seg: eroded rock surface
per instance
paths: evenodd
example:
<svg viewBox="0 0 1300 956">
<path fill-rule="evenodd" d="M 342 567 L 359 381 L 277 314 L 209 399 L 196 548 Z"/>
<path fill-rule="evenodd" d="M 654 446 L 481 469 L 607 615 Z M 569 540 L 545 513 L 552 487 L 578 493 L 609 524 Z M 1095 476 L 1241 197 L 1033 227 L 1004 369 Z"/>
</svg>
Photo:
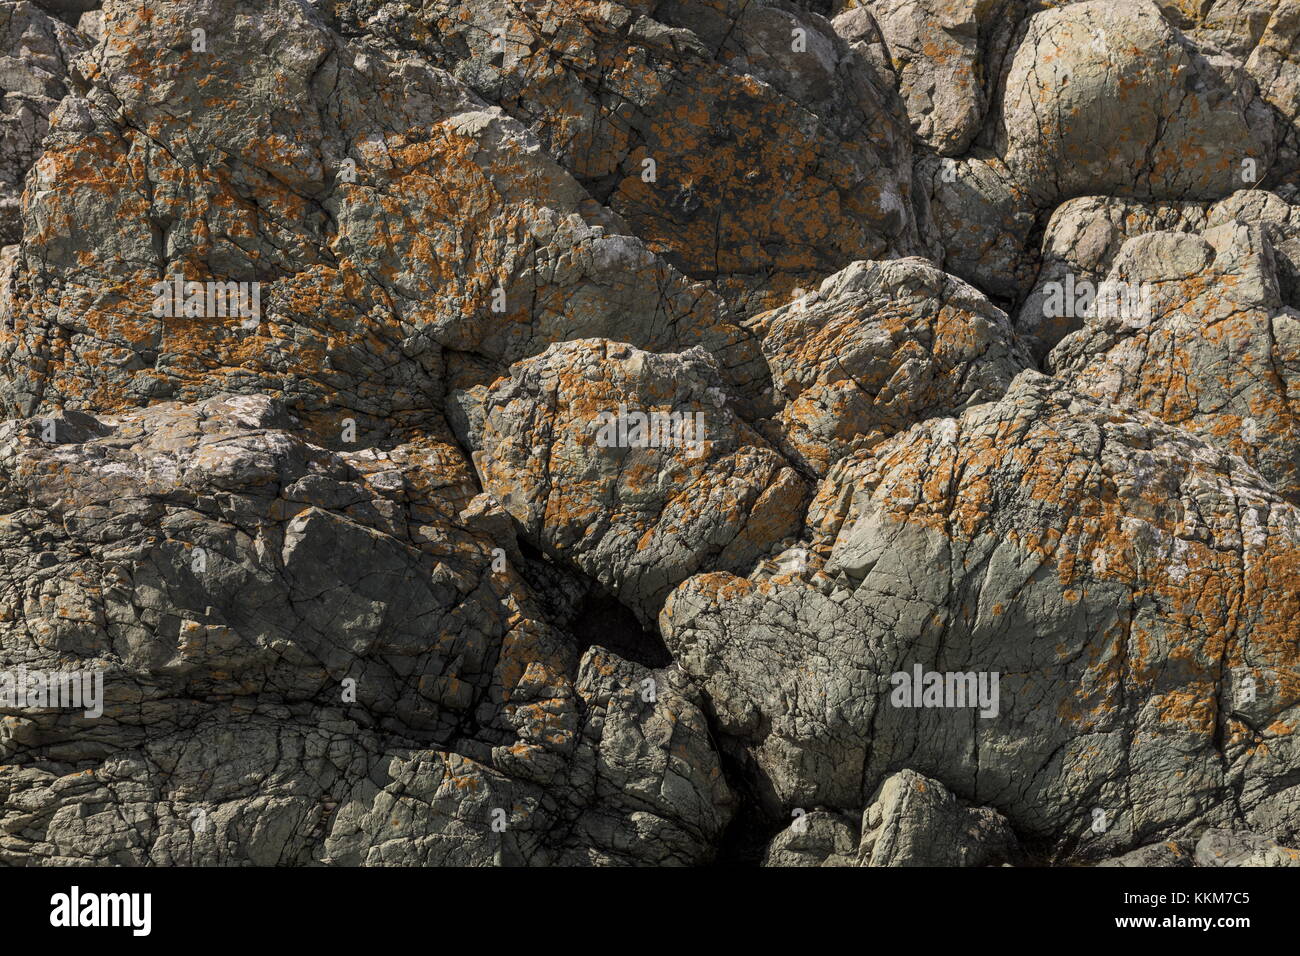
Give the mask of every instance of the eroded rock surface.
<svg viewBox="0 0 1300 956">
<path fill-rule="evenodd" d="M 1300 213 L 1300 14 L 1277 0 L 834 0 L 556 0 L 519 2 L 0 0 L 0 863 L 23 865 L 408 865 L 1129 866 L 1292 866 L 1300 841 Z"/>
</svg>

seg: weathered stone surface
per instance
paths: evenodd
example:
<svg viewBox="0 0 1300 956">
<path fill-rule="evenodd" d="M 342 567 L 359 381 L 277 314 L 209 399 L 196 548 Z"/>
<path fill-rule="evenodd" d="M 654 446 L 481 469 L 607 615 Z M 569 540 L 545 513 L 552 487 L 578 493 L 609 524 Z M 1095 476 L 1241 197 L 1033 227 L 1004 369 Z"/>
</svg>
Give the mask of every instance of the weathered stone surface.
<svg viewBox="0 0 1300 956">
<path fill-rule="evenodd" d="M 1060 852 L 1103 856 L 1161 838 L 1193 820 L 1249 819 L 1285 837 L 1295 829 L 1290 728 L 1296 717 L 1294 575 L 1300 515 L 1247 466 L 1177 428 L 1087 400 L 1027 371 L 1000 402 L 970 408 L 960 418 L 932 420 L 833 467 L 809 513 L 810 566 L 805 573 L 749 581 L 719 572 L 691 578 L 670 595 L 659 620 L 669 649 L 708 694 L 724 747 L 750 763 L 773 817 L 798 806 L 861 807 L 889 773 L 906 767 L 938 780 L 959 796 L 1004 813 L 1018 832 L 1055 842 Z M 920 665 L 925 671 L 1001 674 L 997 716 L 981 718 L 968 707 L 908 709 L 890 705 L 890 676 Z M 1236 684 L 1247 675 L 1268 689 L 1249 704 L 1233 703 Z M 1110 820 L 1100 835 L 1092 825 L 1099 808 Z"/>
<path fill-rule="evenodd" d="M 1120 867 L 1127 868 L 1168 867 L 1183 868 L 1195 866 L 1192 850 L 1175 840 L 1168 840 L 1136 849 L 1120 856 L 1101 861 L 1096 865 L 1102 867 Z"/>
<path fill-rule="evenodd" d="M 910 129 L 897 95 L 824 20 L 783 2 L 749 3 L 742 0 L 501 5 L 489 2 L 351 0 L 335 5 L 341 30 L 424 55 L 533 128 L 549 153 L 670 263 L 694 278 L 708 279 L 746 311 L 773 306 L 794 288 L 859 259 L 915 252 L 917 235 L 912 213 Z M 646 160 L 653 160 L 655 180 L 646 181 Z M 801 48 L 795 50 L 795 29 L 802 31 Z"/>
<path fill-rule="evenodd" d="M 954 414 L 966 406 L 997 399 L 1030 360 L 1016 345 L 1007 317 L 970 286 L 919 259 L 856 263 L 824 281 L 818 289 L 754 320 L 782 407 L 778 426 L 786 446 L 811 471 L 819 475 L 852 448 L 870 446 L 927 418 Z"/>
<path fill-rule="evenodd" d="M 1197 866 L 1224 867 L 1253 867 L 1270 866 L 1300 867 L 1300 850 L 1280 846 L 1276 841 L 1251 833 L 1212 828 L 1205 831 L 1196 845 L 1195 860 Z"/>
<path fill-rule="evenodd" d="M 439 405 L 442 349 L 474 352 L 501 366 L 569 337 L 601 333 L 662 350 L 704 343 L 738 385 L 754 375 L 757 351 L 714 296 L 657 258 L 547 156 L 532 133 L 441 71 L 410 59 L 398 61 L 336 36 L 307 5 L 283 3 L 268 17 L 233 17 L 233 0 L 164 4 L 144 19 L 124 3 L 107 6 L 103 42 L 77 62 L 90 92 L 65 100 L 56 115 L 46 151 L 34 169 L 24 245 L 13 283 L 13 323 L 0 334 L 0 354 L 18 367 L 0 392 L 4 406 L 22 415 L 50 406 L 109 409 L 169 398 L 190 402 L 218 392 L 255 391 L 282 397 L 323 429 L 352 416 L 366 434 Z M 260 316 L 235 318 L 154 316 L 155 281 L 176 274 L 195 281 L 260 282 Z M 80 256 L 87 245 L 102 250 L 95 271 L 83 275 Z M 193 29 L 205 29 L 213 41 L 205 53 L 190 49 Z"/>
<path fill-rule="evenodd" d="M 431 440 L 382 452 L 331 453 L 292 437 L 290 416 L 265 397 L 229 397 L 97 419 L 79 414 L 0 427 L 6 564 L 0 650 L 6 665 L 38 670 L 89 669 L 104 675 L 103 715 L 5 707 L 0 791 L 9 810 L 0 852 L 9 863 L 61 859 L 115 863 L 525 863 L 599 853 L 623 863 L 697 862 L 710 856 L 731 804 L 694 690 L 675 672 L 653 671 L 594 650 L 580 663 L 574 638 L 550 625 L 514 566 L 522 564 L 505 516 L 476 492 L 466 463 L 454 449 Z M 564 820 L 587 835 L 567 844 L 549 833 Z M 493 829 L 495 810 L 504 810 L 504 830 Z M 643 701 L 646 679 L 658 687 Z"/>
<path fill-rule="evenodd" d="M 1261 189 L 1243 189 L 1216 203 L 1175 202 L 1151 203 L 1105 197 L 1089 197 L 1072 200 L 1057 207 L 1048 222 L 1042 242 L 1042 262 L 1032 291 L 1027 295 L 1015 318 L 1016 331 L 1036 356 L 1042 358 L 1069 333 L 1083 327 L 1083 316 L 1050 314 L 1046 306 L 1050 284 L 1062 285 L 1066 282 L 1098 284 L 1107 278 L 1118 254 L 1128 240 L 1154 232 L 1200 233 L 1235 221 L 1260 226 L 1271 247 L 1279 294 L 1286 305 L 1300 305 L 1300 215 L 1281 194 Z"/>
<path fill-rule="evenodd" d="M 86 48 L 84 41 L 68 26 L 30 2 L 0 2 L 0 247 L 18 241 L 21 235 L 20 204 L 24 178 L 31 165 L 40 154 L 50 115 L 67 91 L 67 61 Z"/>
<path fill-rule="evenodd" d="M 1300 313 L 1283 305 L 1270 243 L 1261 227 L 1233 221 L 1196 235 L 1156 232 L 1130 239 L 1117 254 L 1107 281 L 1150 292 L 1150 301 L 1131 311 L 1097 307 L 1081 329 L 1063 340 L 1048 357 L 1048 366 L 1077 389 L 1120 406 L 1141 409 L 1206 438 L 1257 467 L 1277 491 L 1294 502 L 1300 502 L 1300 423 L 1292 395 L 1300 393 Z"/>
<path fill-rule="evenodd" d="M 917 162 L 917 192 L 925 206 L 927 230 L 942 254 L 937 257 L 945 270 L 967 280 L 988 293 L 1014 301 L 1033 283 L 1037 256 L 1030 244 L 1036 224 L 1036 212 L 1027 194 L 1011 176 L 1003 163 L 995 157 L 979 153 L 963 159 L 926 157 Z"/>
<path fill-rule="evenodd" d="M 842 35 L 870 11 L 884 37 L 915 134 L 945 157 L 964 153 L 980 129 L 988 106 L 989 77 L 985 71 L 986 63 L 997 58 L 987 50 L 998 24 L 1014 17 L 1020 4 L 1003 0 L 869 0 L 860 7 L 843 13 L 833 22 Z"/>
<path fill-rule="evenodd" d="M 862 837 L 858 852 L 859 864 L 870 866 L 977 866 L 994 865 L 1017 853 L 1017 841 L 1005 818 L 992 809 L 963 807 L 939 782 L 905 769 L 885 780 L 863 814 Z"/>
<path fill-rule="evenodd" d="M 1292 396 L 1300 393 L 1300 104 L 1296 4 L 1274 0 L 520 0 L 266 0 L 0 0 L 0 864 L 502 866 L 765 864 L 769 866 L 1294 865 L 1300 834 L 1300 440 Z M 14 696 L 15 674 L 59 692 L 72 670 L 104 690 L 93 702 Z M 1121 283 L 1128 312 L 1099 311 L 1063 291 Z"/>
<path fill-rule="evenodd" d="M 1276 141 L 1272 112 L 1239 61 L 1203 56 L 1165 19 L 1155 5 L 1144 0 L 1094 0 L 1051 8 L 1033 16 L 1007 76 L 1003 112 L 1006 163 L 1023 187 L 1044 204 L 1095 193 L 1154 199 L 1217 199 L 1242 186 L 1242 161 L 1252 159 L 1261 175 L 1273 161 Z"/>
<path fill-rule="evenodd" d="M 843 867 L 855 865 L 859 837 L 857 823 L 843 815 L 821 811 L 815 811 L 799 815 L 785 830 L 774 837 L 765 850 L 762 863 L 768 867 Z"/>
<path fill-rule="evenodd" d="M 518 364 L 489 390 L 476 459 L 485 490 L 496 497 L 533 544 L 596 579 L 652 627 L 665 596 L 678 582 L 707 567 L 746 570 L 798 527 L 807 493 L 805 481 L 735 413 L 710 356 L 699 350 L 667 355 L 645 352 L 624 344 L 591 339 L 554 346 L 538 357 Z M 624 415 L 657 416 L 621 436 L 606 423 Z"/>
</svg>

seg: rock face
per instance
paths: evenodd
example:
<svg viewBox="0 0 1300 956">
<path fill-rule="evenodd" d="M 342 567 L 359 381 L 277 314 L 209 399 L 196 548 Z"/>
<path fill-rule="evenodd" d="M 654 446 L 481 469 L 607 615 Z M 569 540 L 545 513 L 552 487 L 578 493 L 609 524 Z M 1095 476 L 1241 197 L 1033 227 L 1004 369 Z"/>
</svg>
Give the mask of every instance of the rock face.
<svg viewBox="0 0 1300 956">
<path fill-rule="evenodd" d="M 0 246 L 18 242 L 21 236 L 20 203 L 24 178 L 41 151 L 50 115 L 67 92 L 67 61 L 85 49 L 87 38 L 80 35 L 36 5 L 28 2 L 0 3 Z"/>
<path fill-rule="evenodd" d="M 305 865 L 1296 866 L 1300 833 L 1300 15 L 1281 2 L 955 0 L 484 2 L 0 1 L 0 864 Z"/>
</svg>

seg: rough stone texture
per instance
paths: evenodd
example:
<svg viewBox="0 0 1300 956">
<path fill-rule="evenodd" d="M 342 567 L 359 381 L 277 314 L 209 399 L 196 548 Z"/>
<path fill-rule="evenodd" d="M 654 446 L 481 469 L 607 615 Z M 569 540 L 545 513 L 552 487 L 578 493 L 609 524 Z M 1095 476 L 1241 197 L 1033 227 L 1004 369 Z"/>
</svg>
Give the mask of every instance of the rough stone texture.
<svg viewBox="0 0 1300 956">
<path fill-rule="evenodd" d="M 1029 358 L 1016 346 L 1007 317 L 972 287 L 917 258 L 882 262 L 858 262 L 824 281 L 818 291 L 799 296 L 793 303 L 754 319 L 782 406 L 778 430 L 798 460 L 818 476 L 852 448 L 870 446 L 927 418 L 956 413 L 966 406 L 999 398 L 1017 372 L 1029 366 Z"/>
<path fill-rule="evenodd" d="M 961 159 L 926 157 L 917 163 L 918 197 L 927 210 L 928 231 L 941 250 L 940 258 L 943 268 L 993 295 L 1014 301 L 1033 283 L 1037 256 L 1030 243 L 1037 218 L 1031 201 L 1000 160 L 993 156 L 977 154 Z"/>
<path fill-rule="evenodd" d="M 860 807 L 892 771 L 910 768 L 940 781 L 956 794 L 1004 813 L 1018 832 L 1055 841 L 1060 852 L 1103 855 L 1161 838 L 1193 820 L 1245 819 L 1284 838 L 1294 831 L 1297 794 L 1288 771 L 1300 684 L 1295 680 L 1295 574 L 1300 515 L 1247 466 L 1184 431 L 1084 399 L 1034 372 L 1025 372 L 1001 401 L 920 425 L 869 452 L 846 457 L 828 473 L 809 514 L 810 568 L 753 582 L 718 572 L 691 578 L 671 595 L 660 617 L 667 646 L 712 699 L 723 747 L 751 767 L 771 814 L 801 806 Z M 1000 713 L 987 720 L 964 708 L 906 709 L 891 706 L 889 676 L 919 664 L 936 671 L 1000 672 Z M 1261 691 L 1249 705 L 1233 705 L 1233 683 L 1250 674 Z M 1112 821 L 1100 835 L 1090 825 L 1097 807 Z"/>
<path fill-rule="evenodd" d="M 24 177 L 34 161 L 40 154 L 50 115 L 67 91 L 68 60 L 85 49 L 84 40 L 65 24 L 50 16 L 38 6 L 28 2 L 0 2 L 0 247 L 18 241 L 21 235 L 20 203 Z"/>
<path fill-rule="evenodd" d="M 1003 105 L 1006 163 L 1027 190 L 1045 203 L 1095 193 L 1155 199 L 1216 199 L 1241 186 L 1242 160 L 1254 160 L 1261 173 L 1273 162 L 1276 140 L 1273 115 L 1240 62 L 1201 55 L 1147 0 L 1095 0 L 1052 8 L 1034 16 L 1010 68 Z"/>
<path fill-rule="evenodd" d="M 1191 849 L 1174 840 L 1168 840 L 1140 848 L 1110 859 L 1102 861 L 1095 865 L 1102 867 L 1139 868 L 1158 867 L 1185 868 L 1196 866 Z"/>
<path fill-rule="evenodd" d="M 884 37 L 915 134 L 942 155 L 953 156 L 963 154 L 978 132 L 988 109 L 989 78 L 984 74 L 985 63 L 995 60 L 996 52 L 987 49 L 999 23 L 1014 17 L 1018 4 L 1012 0 L 871 0 L 856 9 L 843 12 L 833 23 L 842 35 L 862 21 L 869 10 Z"/>
<path fill-rule="evenodd" d="M 1294 865 L 1300 839 L 1300 381 L 1300 13 L 1280 0 L 519 0 L 154 0 L 0 0 L 0 865 L 404 865 L 1133 866 Z M 158 314 L 155 283 L 173 277 L 258 290 L 246 314 Z M 103 712 L 10 696 L 13 675 L 74 670 L 104 678 Z M 1148 287 L 1151 309 L 1135 315 L 1050 307 L 1064 282 Z M 919 670 L 948 678 L 938 701 L 897 686 Z M 619 432 L 621 412 L 671 430 Z"/>
<path fill-rule="evenodd" d="M 764 852 L 762 863 L 768 867 L 844 867 L 856 865 L 856 856 L 859 839 L 857 823 L 844 816 L 823 811 L 815 811 L 801 814 L 789 826 L 774 837 Z"/>
<path fill-rule="evenodd" d="M 794 821 L 768 844 L 763 856 L 763 866 L 805 866 L 828 867 L 859 866 L 882 867 L 993 866 L 1020 855 L 1017 839 L 1005 818 L 992 809 L 964 807 L 941 783 L 911 771 L 901 771 L 884 781 L 861 816 L 860 825 L 844 816 L 821 810 L 806 814 L 796 809 Z"/>
<path fill-rule="evenodd" d="M 1280 846 L 1277 842 L 1258 835 L 1221 829 L 1208 829 L 1202 836 L 1195 847 L 1195 861 L 1197 866 L 1210 867 L 1254 867 L 1269 866 L 1300 867 L 1300 850 Z"/>
<path fill-rule="evenodd" d="M 55 440 L 46 444 L 42 420 L 3 425 L 5 578 L 0 646 L 7 660 L 34 669 L 90 669 L 104 673 L 106 700 L 102 719 L 56 710 L 6 710 L 0 730 L 0 793 L 7 808 L 0 857 L 11 863 L 64 860 L 116 863 L 382 863 L 595 862 L 690 863 L 709 858 L 733 802 L 712 748 L 697 692 L 675 671 L 651 670 L 594 647 L 580 662 L 573 639 L 548 623 L 516 570 L 518 552 L 495 566 L 493 548 L 509 520 L 479 494 L 458 452 L 431 441 L 384 452 L 331 453 L 292 437 L 290 417 L 267 398 L 236 397 L 96 419 L 76 413 L 52 421 Z M 505 810 L 506 830 L 492 829 L 495 809 Z"/>
<path fill-rule="evenodd" d="M 1216 203 L 1175 202 L 1149 203 L 1106 197 L 1089 197 L 1072 200 L 1058 206 L 1048 222 L 1042 244 L 1042 262 L 1033 288 L 1026 297 L 1015 319 L 1016 331 L 1037 357 L 1044 358 L 1065 336 L 1083 326 L 1082 316 L 1046 314 L 1047 283 L 1064 283 L 1068 274 L 1077 283 L 1084 280 L 1097 284 L 1108 277 L 1117 255 L 1129 239 L 1155 232 L 1199 233 L 1234 221 L 1260 226 L 1269 242 L 1280 296 L 1288 306 L 1300 305 L 1300 215 L 1284 196 L 1267 190 L 1243 189 Z"/>
<path fill-rule="evenodd" d="M 497 497 L 531 543 L 596 579 L 652 628 L 665 595 L 678 583 L 704 567 L 746 570 L 798 527 L 807 493 L 806 483 L 731 408 L 711 358 L 700 350 L 665 356 L 602 340 L 581 340 L 554 346 L 535 359 L 518 364 L 487 393 L 477 461 L 485 490 Z M 601 412 L 618 415 L 622 407 L 633 413 L 686 416 L 695 446 L 601 447 Z"/>
<path fill-rule="evenodd" d="M 882 783 L 874 799 L 864 812 L 862 824 L 863 835 L 858 853 L 860 864 L 870 866 L 980 866 L 998 864 L 1017 851 L 1017 840 L 1005 818 L 992 809 L 964 807 L 938 782 L 911 771 L 901 771 Z"/>
<path fill-rule="evenodd" d="M 1292 396 L 1300 394 L 1300 313 L 1282 304 L 1270 245 L 1261 227 L 1231 221 L 1199 234 L 1153 232 L 1127 241 L 1117 255 L 1108 279 L 1136 286 L 1147 282 L 1153 287 L 1150 314 L 1097 315 L 1086 319 L 1084 328 L 1064 339 L 1048 357 L 1048 366 L 1079 390 L 1125 407 L 1139 408 L 1205 437 L 1259 469 L 1279 493 L 1300 504 L 1300 410 Z"/>
<path fill-rule="evenodd" d="M 691 277 L 712 280 L 751 309 L 775 304 L 791 288 L 861 258 L 913 252 L 918 238 L 912 215 L 910 129 L 898 95 L 825 21 L 790 4 L 723 0 L 595 2 L 501 5 L 494 2 L 348 0 L 334 4 L 341 31 L 375 37 L 387 47 L 418 51 L 534 129 L 547 151 L 665 259 Z M 644 181 L 646 159 L 655 161 L 656 182 Z M 794 29 L 804 30 L 803 49 L 794 50 Z"/>
<path fill-rule="evenodd" d="M 14 284 L 14 320 L 0 337 L 0 354 L 20 369 L 0 388 L 0 404 L 22 415 L 47 407 L 110 408 L 168 398 L 187 402 L 225 391 L 253 389 L 283 397 L 323 429 L 356 417 L 363 432 L 384 431 L 439 404 L 444 349 L 477 353 L 501 367 L 559 340 L 598 333 L 665 350 L 704 343 L 737 383 L 753 375 L 757 352 L 713 295 L 657 258 L 543 152 L 534 134 L 439 70 L 414 60 L 395 61 L 334 35 L 308 6 L 285 2 L 260 17 L 234 17 L 232 0 L 162 4 L 144 21 L 124 3 L 106 6 L 104 39 L 77 63 L 92 89 L 60 105 L 43 155 L 32 172 L 26 235 Z M 162 321 L 151 314 L 154 281 L 173 274 L 199 281 L 261 281 L 261 321 Z M 190 49 L 191 29 L 206 29 L 212 41 L 206 54 Z M 78 263 L 86 247 L 101 249 L 100 263 L 87 275 Z M 278 49 L 293 55 L 232 56 L 225 50 Z M 356 163 L 355 184 L 341 177 L 345 159 Z"/>
</svg>

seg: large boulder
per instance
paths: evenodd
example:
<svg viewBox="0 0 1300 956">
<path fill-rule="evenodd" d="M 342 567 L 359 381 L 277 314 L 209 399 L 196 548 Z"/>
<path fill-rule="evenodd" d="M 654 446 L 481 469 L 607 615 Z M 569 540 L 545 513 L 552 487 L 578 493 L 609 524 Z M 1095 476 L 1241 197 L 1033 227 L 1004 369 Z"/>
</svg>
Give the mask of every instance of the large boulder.
<svg viewBox="0 0 1300 956">
<path fill-rule="evenodd" d="M 670 596 L 659 619 L 666 642 L 681 664 L 705 688 L 725 749 L 751 769 L 768 814 L 781 817 L 796 807 L 857 808 L 895 770 L 907 768 L 934 778 L 962 797 L 1005 814 L 1015 828 L 1068 854 L 1107 856 L 1164 837 L 1191 823 L 1243 819 L 1284 839 L 1295 831 L 1294 726 L 1300 694 L 1294 681 L 1296 594 L 1290 583 L 1300 560 L 1300 515 L 1248 466 L 1181 430 L 1087 399 L 1034 372 L 1024 372 L 1000 401 L 967 409 L 959 418 L 932 420 L 831 468 L 808 515 L 808 568 L 751 581 L 719 572 L 688 579 Z M 930 684 L 946 688 L 936 699 L 925 698 L 917 675 Z"/>
<path fill-rule="evenodd" d="M 1018 180 L 1042 205 L 1092 193 L 1153 199 L 1217 199 L 1250 182 L 1243 173 L 1262 178 L 1275 156 L 1276 140 L 1272 113 L 1239 60 L 1205 57 L 1146 0 L 1093 0 L 1059 6 L 1034 15 L 1013 61 L 1006 82 L 1002 116 L 1005 133 L 1004 160 Z"/>
<path fill-rule="evenodd" d="M 485 490 L 497 498 L 533 545 L 598 581 L 652 629 L 667 592 L 692 574 L 713 567 L 745 571 L 798 528 L 807 494 L 807 484 L 737 413 L 722 386 L 714 360 L 700 349 L 664 356 L 606 340 L 585 339 L 554 346 L 538 357 L 517 364 L 487 392 L 475 459 Z"/>
</svg>

